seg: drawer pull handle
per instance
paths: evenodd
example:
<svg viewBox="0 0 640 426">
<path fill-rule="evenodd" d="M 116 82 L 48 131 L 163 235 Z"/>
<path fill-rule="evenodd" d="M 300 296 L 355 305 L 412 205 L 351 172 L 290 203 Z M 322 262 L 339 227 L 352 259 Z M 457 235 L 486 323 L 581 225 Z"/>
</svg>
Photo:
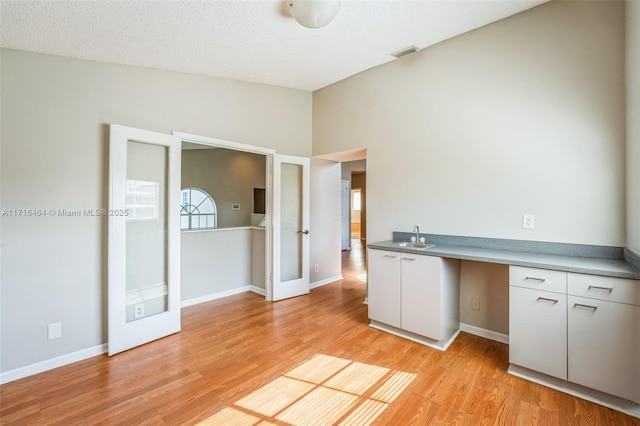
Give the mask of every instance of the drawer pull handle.
<svg viewBox="0 0 640 426">
<path fill-rule="evenodd" d="M 413 258 L 410 258 L 404 257 L 403 260 L 410 261 L 414 261 L 417 259 Z"/>
<path fill-rule="evenodd" d="M 383 256 L 386 258 L 395 258 L 398 256 L 393 255 L 389 255 L 387 254 Z"/>
<path fill-rule="evenodd" d="M 542 278 L 532 277 L 528 276 L 524 279 L 527 280 L 533 280 L 537 281 L 542 282 L 542 283 L 546 281 L 546 279 Z"/>
<path fill-rule="evenodd" d="M 554 299 L 542 297 L 538 297 L 537 301 L 538 300 L 548 301 L 554 303 L 554 304 L 559 302 L 559 300 L 558 299 Z"/>
<path fill-rule="evenodd" d="M 608 291 L 610 294 L 613 290 L 613 288 L 589 285 L 588 289 L 590 290 L 592 289 Z"/>
<path fill-rule="evenodd" d="M 583 304 L 577 303 L 576 304 L 575 302 L 574 307 L 582 307 L 595 310 L 597 309 L 597 306 Z"/>
</svg>

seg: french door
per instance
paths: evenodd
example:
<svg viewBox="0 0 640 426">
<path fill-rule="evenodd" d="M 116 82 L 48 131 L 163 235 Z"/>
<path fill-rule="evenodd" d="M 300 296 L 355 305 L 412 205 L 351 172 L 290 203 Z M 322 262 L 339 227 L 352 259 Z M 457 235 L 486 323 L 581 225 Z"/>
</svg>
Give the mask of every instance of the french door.
<svg viewBox="0 0 640 426">
<path fill-rule="evenodd" d="M 110 129 L 109 164 L 109 210 L 104 213 L 108 215 L 108 354 L 112 355 L 180 331 L 180 227 L 179 222 L 181 139 L 176 136 L 111 124 Z"/>
<path fill-rule="evenodd" d="M 281 155 L 274 155 L 273 170 L 273 245 L 272 265 L 273 277 L 271 300 L 275 301 L 309 293 L 309 243 L 310 201 L 309 192 L 310 184 L 309 159 L 305 158 Z"/>
</svg>

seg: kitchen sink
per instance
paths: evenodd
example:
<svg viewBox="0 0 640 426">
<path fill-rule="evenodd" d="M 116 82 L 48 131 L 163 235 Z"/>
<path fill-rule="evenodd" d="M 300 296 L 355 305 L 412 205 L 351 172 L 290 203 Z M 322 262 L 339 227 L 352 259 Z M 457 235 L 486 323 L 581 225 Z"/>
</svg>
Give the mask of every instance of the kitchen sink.
<svg viewBox="0 0 640 426">
<path fill-rule="evenodd" d="M 418 242 L 395 242 L 394 245 L 398 247 L 412 248 L 415 249 L 426 249 L 431 248 L 435 246 L 435 244 L 430 244 Z"/>
</svg>

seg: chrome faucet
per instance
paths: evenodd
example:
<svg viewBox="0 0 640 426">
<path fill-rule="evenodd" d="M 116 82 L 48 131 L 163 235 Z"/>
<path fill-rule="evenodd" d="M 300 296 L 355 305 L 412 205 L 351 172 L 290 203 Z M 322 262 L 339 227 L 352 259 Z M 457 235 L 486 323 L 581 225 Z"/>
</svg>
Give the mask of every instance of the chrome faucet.
<svg viewBox="0 0 640 426">
<path fill-rule="evenodd" d="M 419 230 L 419 226 L 417 225 L 415 225 L 413 229 L 413 233 L 414 231 L 416 235 L 416 242 L 419 242 L 420 240 Z"/>
</svg>

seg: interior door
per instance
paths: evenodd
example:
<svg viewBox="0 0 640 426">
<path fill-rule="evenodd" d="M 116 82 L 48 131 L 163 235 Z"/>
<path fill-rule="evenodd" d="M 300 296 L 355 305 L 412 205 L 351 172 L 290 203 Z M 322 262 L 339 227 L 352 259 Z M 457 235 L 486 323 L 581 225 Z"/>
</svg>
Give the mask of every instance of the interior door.
<svg viewBox="0 0 640 426">
<path fill-rule="evenodd" d="M 298 157 L 279 155 L 274 155 L 273 180 L 273 267 L 272 301 L 280 300 L 309 293 L 309 220 L 310 216 L 309 177 L 309 159 Z"/>
<path fill-rule="evenodd" d="M 109 172 L 108 249 L 108 353 L 112 355 L 165 336 L 180 331 L 180 226 L 179 222 L 181 141 L 175 136 L 116 125 L 110 125 Z"/>
<path fill-rule="evenodd" d="M 350 182 L 347 180 L 342 180 L 341 183 L 341 250 L 351 250 L 351 197 Z"/>
</svg>

